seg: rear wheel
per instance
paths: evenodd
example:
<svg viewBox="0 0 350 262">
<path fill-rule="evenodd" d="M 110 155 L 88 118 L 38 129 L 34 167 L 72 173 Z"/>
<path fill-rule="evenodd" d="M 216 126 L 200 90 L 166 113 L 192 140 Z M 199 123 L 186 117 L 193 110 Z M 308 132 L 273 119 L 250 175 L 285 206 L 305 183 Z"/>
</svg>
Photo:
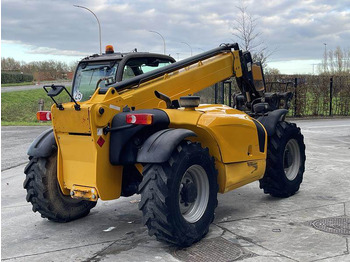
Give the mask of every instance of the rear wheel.
<svg viewBox="0 0 350 262">
<path fill-rule="evenodd" d="M 203 238 L 207 233 L 214 218 L 214 211 L 217 205 L 217 194 L 218 190 L 217 177 L 214 161 L 210 156 L 207 149 L 203 149 L 198 143 L 182 142 L 173 152 L 168 162 L 157 164 L 150 164 L 145 166 L 143 172 L 144 176 L 139 188 L 141 195 L 141 200 L 139 207 L 143 214 L 143 222 L 148 227 L 150 235 L 154 235 L 160 240 L 175 244 L 179 246 L 189 246 Z"/>
<path fill-rule="evenodd" d="M 267 157 L 267 163 L 265 175 L 260 181 L 260 187 L 265 191 L 263 192 L 276 197 L 288 197 L 296 193 L 299 189 L 303 179 L 303 175 L 305 168 L 305 147 L 304 140 L 299 128 L 293 123 L 283 122 L 279 122 L 276 127 L 276 131 L 274 135 L 269 138 Z"/>
<path fill-rule="evenodd" d="M 64 195 L 61 191 L 57 178 L 57 155 L 55 152 L 52 156 L 45 158 L 30 157 L 30 161 L 25 169 L 26 178 L 23 185 L 27 192 L 26 201 L 32 203 L 34 213 L 35 212 L 39 212 L 43 218 L 47 218 L 50 220 L 57 222 L 68 222 L 79 218 L 88 215 L 90 211 L 97 203 L 83 200 L 73 199 L 69 196 Z"/>
</svg>

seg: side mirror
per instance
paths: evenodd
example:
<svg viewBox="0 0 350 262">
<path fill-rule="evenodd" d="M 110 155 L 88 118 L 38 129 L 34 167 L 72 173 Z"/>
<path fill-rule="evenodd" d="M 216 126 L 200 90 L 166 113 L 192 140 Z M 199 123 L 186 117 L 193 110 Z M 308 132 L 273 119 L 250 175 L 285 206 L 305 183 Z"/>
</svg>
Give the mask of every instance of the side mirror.
<svg viewBox="0 0 350 262">
<path fill-rule="evenodd" d="M 44 86 L 44 88 L 49 87 L 51 87 L 51 90 L 47 92 L 47 95 L 52 98 L 53 97 L 54 97 L 60 94 L 65 88 L 64 86 L 56 85 L 52 85 L 50 86 Z"/>
</svg>

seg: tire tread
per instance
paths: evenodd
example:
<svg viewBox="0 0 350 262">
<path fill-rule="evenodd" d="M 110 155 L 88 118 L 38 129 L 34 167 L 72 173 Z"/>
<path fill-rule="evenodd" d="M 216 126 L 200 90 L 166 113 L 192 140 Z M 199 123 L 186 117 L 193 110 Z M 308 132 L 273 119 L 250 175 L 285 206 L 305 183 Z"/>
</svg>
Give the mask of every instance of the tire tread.
<svg viewBox="0 0 350 262">
<path fill-rule="evenodd" d="M 300 128 L 296 126 L 296 124 L 282 121 L 278 123 L 276 127 L 276 132 L 273 136 L 269 138 L 267 153 L 267 160 L 266 169 L 264 177 L 260 181 L 260 188 L 264 190 L 264 193 L 269 194 L 272 196 L 277 197 L 285 198 L 295 194 L 299 189 L 301 183 L 303 179 L 303 175 L 305 168 L 305 147 L 303 135 L 301 133 Z M 301 164 L 299 168 L 298 175 L 296 179 L 296 183 L 289 185 L 284 177 L 283 164 L 283 156 L 281 156 L 281 147 L 286 143 L 285 138 L 286 134 L 294 134 L 294 139 L 298 140 L 301 156 Z"/>
<path fill-rule="evenodd" d="M 53 199 L 49 196 L 48 192 L 48 188 L 47 165 L 50 158 L 42 158 L 30 157 L 29 160 L 30 160 L 24 170 L 26 177 L 23 183 L 23 188 L 27 190 L 26 201 L 31 203 L 33 212 L 39 212 L 41 216 L 55 222 L 68 222 L 79 218 L 87 215 L 90 211 L 96 204 L 96 202 L 85 201 L 81 201 L 80 212 L 76 213 L 72 216 L 69 204 L 66 206 L 66 210 L 60 212 L 55 208 L 56 202 L 60 199 Z M 60 192 L 62 197 L 66 197 Z"/>
<path fill-rule="evenodd" d="M 158 240 L 163 241 L 184 247 L 189 246 L 203 237 L 209 231 L 209 224 L 207 227 L 199 236 L 189 232 L 186 236 L 180 235 L 178 230 L 172 226 L 172 220 L 171 215 L 168 209 L 171 196 L 169 192 L 171 192 L 172 177 L 166 174 L 171 174 L 171 170 L 176 170 L 180 163 L 181 156 L 190 154 L 200 147 L 203 153 L 207 154 L 214 168 L 215 167 L 214 158 L 210 157 L 208 149 L 203 149 L 199 143 L 190 143 L 183 141 L 173 152 L 168 162 L 160 164 L 152 164 L 146 165 L 143 171 L 144 178 L 139 187 L 139 191 L 141 194 L 141 201 L 139 204 L 139 208 L 143 213 L 143 222 L 148 228 L 150 235 L 155 235 Z M 215 181 L 217 181 L 217 170 L 215 168 Z M 211 223 L 214 219 L 214 212 L 210 219 Z M 218 186 L 216 182 L 215 187 L 216 193 L 218 190 Z M 214 211 L 218 203 L 216 198 Z"/>
</svg>

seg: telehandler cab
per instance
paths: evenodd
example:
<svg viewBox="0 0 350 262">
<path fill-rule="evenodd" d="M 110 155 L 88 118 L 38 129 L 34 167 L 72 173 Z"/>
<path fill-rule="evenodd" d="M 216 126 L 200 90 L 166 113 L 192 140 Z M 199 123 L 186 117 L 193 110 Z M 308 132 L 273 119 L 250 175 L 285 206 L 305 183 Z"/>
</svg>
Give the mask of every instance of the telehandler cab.
<svg viewBox="0 0 350 262">
<path fill-rule="evenodd" d="M 253 63 L 250 53 L 239 49 L 238 44 L 224 44 L 219 47 L 178 62 L 169 56 L 135 52 L 123 54 L 114 52 L 110 46 L 104 55 L 94 55 L 81 60 L 75 73 L 69 103 L 58 104 L 54 98 L 64 90 L 69 93 L 64 86 L 44 86 L 45 90 L 55 103 L 51 108 L 51 112 L 38 112 L 38 118 L 52 118 L 52 128 L 38 136 L 28 150 L 29 162 L 25 169 L 24 187 L 27 191 L 27 201 L 32 203 L 34 212 L 38 211 L 43 217 L 56 222 L 67 222 L 87 215 L 99 199 L 109 200 L 141 193 L 139 208 L 143 214 L 143 222 L 157 239 L 181 246 L 189 246 L 206 235 L 214 218 L 214 211 L 217 205 L 217 192 L 225 193 L 258 179 L 264 192 L 277 197 L 289 197 L 298 191 L 303 178 L 305 163 L 305 147 L 302 134 L 295 124 L 285 121 L 288 110 L 276 107 L 283 94 L 265 93 L 265 83 L 262 68 L 258 63 Z M 200 104 L 200 98 L 191 94 L 234 76 L 242 93 L 235 96 L 235 108 L 216 104 Z M 284 97 L 289 105 L 292 94 L 288 93 Z"/>
</svg>

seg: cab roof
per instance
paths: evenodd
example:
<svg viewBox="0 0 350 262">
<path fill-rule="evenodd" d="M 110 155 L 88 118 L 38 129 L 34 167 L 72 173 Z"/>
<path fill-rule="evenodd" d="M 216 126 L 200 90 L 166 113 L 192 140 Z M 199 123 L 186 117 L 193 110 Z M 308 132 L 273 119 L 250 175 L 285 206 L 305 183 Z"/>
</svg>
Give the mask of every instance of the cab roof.
<svg viewBox="0 0 350 262">
<path fill-rule="evenodd" d="M 176 62 L 174 58 L 170 56 L 166 55 L 153 53 L 143 52 L 137 52 L 121 53 L 117 52 L 119 53 L 113 53 L 107 54 L 103 53 L 102 55 L 95 54 L 84 58 L 79 62 L 86 62 L 101 61 L 116 60 L 120 60 L 132 58 L 145 57 L 155 57 L 161 59 L 170 60 L 174 62 Z"/>
</svg>

